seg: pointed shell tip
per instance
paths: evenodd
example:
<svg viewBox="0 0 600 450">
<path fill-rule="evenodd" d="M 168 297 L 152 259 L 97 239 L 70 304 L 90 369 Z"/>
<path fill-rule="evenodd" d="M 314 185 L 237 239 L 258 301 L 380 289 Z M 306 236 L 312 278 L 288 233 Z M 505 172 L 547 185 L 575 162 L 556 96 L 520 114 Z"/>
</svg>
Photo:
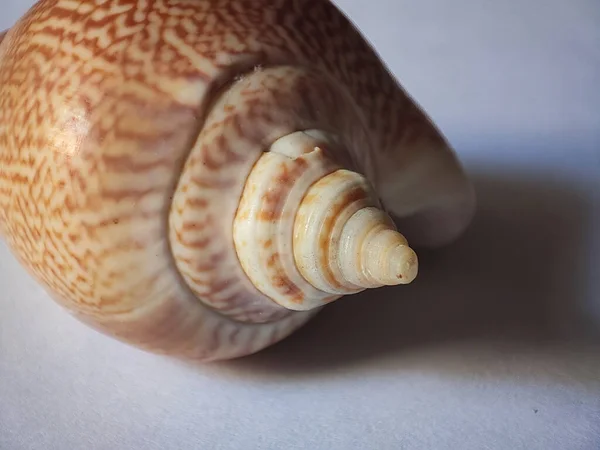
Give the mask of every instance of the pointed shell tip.
<svg viewBox="0 0 600 450">
<path fill-rule="evenodd" d="M 416 278 L 418 271 L 418 258 L 413 249 L 406 245 L 400 245 L 391 252 L 390 261 L 392 267 L 396 266 L 395 275 L 396 280 L 394 284 L 409 284 Z"/>
</svg>

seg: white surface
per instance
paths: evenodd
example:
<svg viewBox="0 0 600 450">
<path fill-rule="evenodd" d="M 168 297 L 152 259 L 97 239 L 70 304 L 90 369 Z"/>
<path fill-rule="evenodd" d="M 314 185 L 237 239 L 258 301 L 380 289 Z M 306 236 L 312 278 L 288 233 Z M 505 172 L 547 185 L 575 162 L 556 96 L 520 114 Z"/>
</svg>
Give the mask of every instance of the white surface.
<svg viewBox="0 0 600 450">
<path fill-rule="evenodd" d="M 454 0 L 369 0 L 339 0 L 339 5 L 355 20 L 414 97 L 426 108 L 454 144 L 477 184 L 480 209 L 470 233 L 450 249 L 421 256 L 422 268 L 418 282 L 409 288 L 387 289 L 339 302 L 290 340 L 254 357 L 232 363 L 192 368 L 129 348 L 85 328 L 54 305 L 0 245 L 0 450 L 133 449 L 271 449 L 598 450 L 600 446 L 600 346 L 592 338 L 600 325 L 600 262 L 599 236 L 600 144 L 600 3 L 596 0 Z M 31 0 L 2 0 L 0 26 L 7 26 L 31 4 Z"/>
</svg>

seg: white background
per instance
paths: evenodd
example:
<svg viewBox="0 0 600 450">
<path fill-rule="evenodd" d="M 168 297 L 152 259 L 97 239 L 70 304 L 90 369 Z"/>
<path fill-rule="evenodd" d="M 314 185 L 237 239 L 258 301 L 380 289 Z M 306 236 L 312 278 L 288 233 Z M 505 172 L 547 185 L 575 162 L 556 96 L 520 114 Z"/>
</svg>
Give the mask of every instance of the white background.
<svg viewBox="0 0 600 450">
<path fill-rule="evenodd" d="M 133 449 L 273 449 L 596 450 L 600 449 L 600 349 L 597 338 L 600 327 L 600 89 L 600 2 L 596 0 L 388 0 L 339 0 L 339 4 L 360 27 L 411 94 L 424 106 L 452 142 L 477 185 L 480 209 L 470 231 L 460 242 L 440 252 L 422 255 L 420 279 L 411 287 L 376 291 L 338 302 L 300 332 L 278 346 L 246 360 L 193 368 L 124 346 L 82 326 L 52 303 L 0 243 L 0 450 Z M 1 0 L 0 28 L 8 26 L 31 4 L 31 0 Z"/>
</svg>

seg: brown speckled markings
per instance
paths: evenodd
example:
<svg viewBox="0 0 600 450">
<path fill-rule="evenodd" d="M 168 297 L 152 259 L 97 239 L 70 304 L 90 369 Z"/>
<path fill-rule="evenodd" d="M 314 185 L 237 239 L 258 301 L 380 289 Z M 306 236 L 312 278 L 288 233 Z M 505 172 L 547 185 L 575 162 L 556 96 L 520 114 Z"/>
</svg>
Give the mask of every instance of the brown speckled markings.
<svg viewBox="0 0 600 450">
<path fill-rule="evenodd" d="M 291 313 L 263 297 L 248 281 L 232 256 L 231 223 L 246 174 L 261 153 L 278 137 L 295 130 L 312 127 L 340 133 L 357 168 L 367 173 L 385 189 L 385 165 L 407 169 L 413 150 L 437 156 L 444 147 L 443 140 L 382 67 L 376 55 L 328 0 L 42 0 L 19 22 L 0 46 L 0 230 L 19 259 L 56 299 L 84 321 L 141 348 L 204 360 L 234 357 L 260 350 L 294 331 L 313 315 L 308 313 Z M 440 155 L 442 164 L 455 164 L 451 153 Z"/>
<path fill-rule="evenodd" d="M 315 288 L 302 276 L 295 264 L 293 248 L 294 234 L 294 226 L 298 210 L 309 188 L 320 179 L 340 167 L 330 156 L 337 153 L 333 145 L 328 145 L 323 136 L 319 139 L 304 132 L 289 134 L 259 158 L 247 180 L 236 214 L 233 230 L 233 236 L 240 263 L 248 277 L 263 294 L 288 309 L 313 309 L 314 301 L 306 308 L 302 307 L 306 298 L 312 299 L 332 296 Z M 290 146 L 290 140 L 295 142 Z"/>
<path fill-rule="evenodd" d="M 356 142 L 365 142 L 365 134 L 351 110 L 344 115 L 337 114 L 337 109 L 346 102 L 343 96 L 327 82 L 310 71 L 296 67 L 279 66 L 254 71 L 235 83 L 223 98 L 216 102 L 184 168 L 173 202 L 173 211 L 171 215 L 172 250 L 181 274 L 194 292 L 211 306 L 226 314 L 247 314 L 257 305 L 260 309 L 265 298 L 244 274 L 232 241 L 231 227 L 244 187 L 247 176 L 261 154 L 274 141 L 299 129 L 321 128 L 327 130 L 338 130 L 348 148 Z"/>
</svg>

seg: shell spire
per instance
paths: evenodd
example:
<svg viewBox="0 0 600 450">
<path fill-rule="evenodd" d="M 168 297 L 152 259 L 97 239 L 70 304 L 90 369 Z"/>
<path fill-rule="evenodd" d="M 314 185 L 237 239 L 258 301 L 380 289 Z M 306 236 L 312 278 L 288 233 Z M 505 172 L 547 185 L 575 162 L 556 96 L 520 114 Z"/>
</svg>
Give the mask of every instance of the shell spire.
<svg viewBox="0 0 600 450">
<path fill-rule="evenodd" d="M 300 206 L 294 227 L 294 253 L 296 264 L 305 278 L 323 290 L 342 294 L 348 291 L 384 286 L 410 283 L 417 275 L 417 257 L 402 234 L 397 231 L 393 222 L 381 208 L 366 179 L 356 172 L 341 169 L 320 180 L 311 187 Z"/>
<path fill-rule="evenodd" d="M 322 132 L 312 130 L 291 134 L 279 140 L 259 160 L 248 178 L 234 225 L 234 239 L 241 264 L 253 284 L 264 294 L 284 307 L 294 310 L 306 310 L 316 308 L 345 295 L 359 292 L 365 289 L 410 283 L 415 279 L 418 269 L 418 258 L 392 220 L 384 211 L 368 180 L 357 172 L 341 167 L 333 162 L 337 144 Z"/>
<path fill-rule="evenodd" d="M 409 246 L 404 236 L 398 232 L 386 213 L 376 207 L 366 207 L 357 211 L 341 227 L 340 236 L 335 236 L 332 229 L 327 236 L 326 225 L 322 222 L 316 226 L 306 225 L 304 220 L 297 220 L 294 248 L 296 263 L 305 277 L 323 286 L 325 290 L 334 289 L 338 286 L 362 289 L 411 283 L 417 277 L 418 265 L 417 255 Z M 316 252 L 313 245 L 316 241 L 319 246 L 330 246 L 330 251 L 322 251 L 319 259 L 312 257 Z M 311 205 L 318 211 L 328 211 L 330 206 L 326 204 Z"/>
</svg>

